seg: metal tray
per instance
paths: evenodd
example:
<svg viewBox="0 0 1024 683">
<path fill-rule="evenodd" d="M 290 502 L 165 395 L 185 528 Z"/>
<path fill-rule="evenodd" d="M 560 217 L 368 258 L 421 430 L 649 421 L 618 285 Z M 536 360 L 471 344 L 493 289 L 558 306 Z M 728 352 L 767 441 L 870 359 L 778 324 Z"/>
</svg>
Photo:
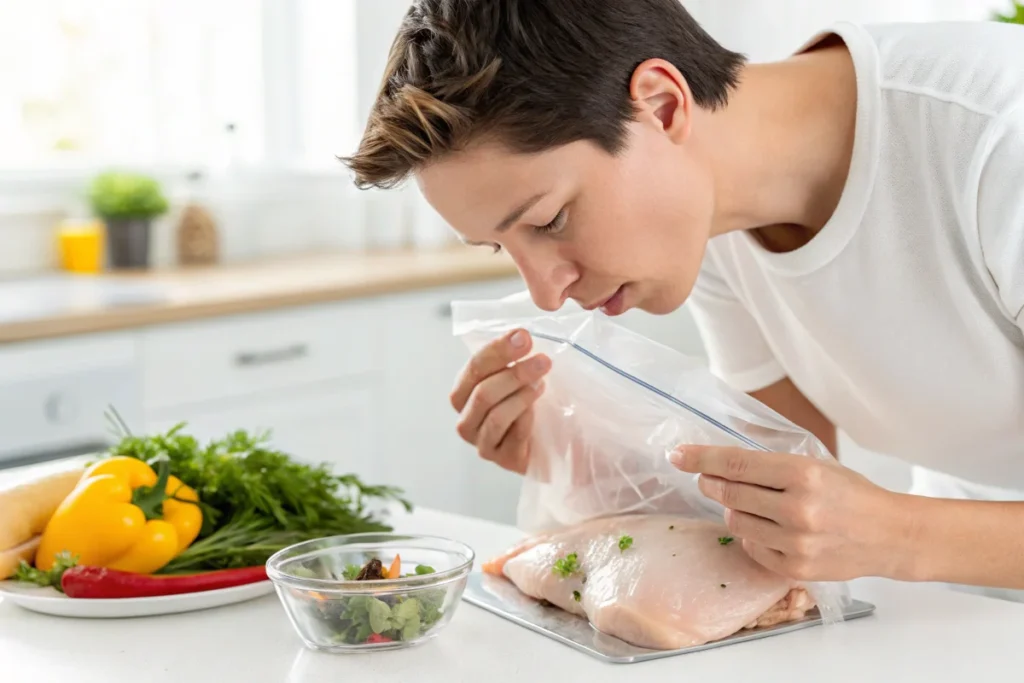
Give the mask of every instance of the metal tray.
<svg viewBox="0 0 1024 683">
<path fill-rule="evenodd" d="M 766 628 L 743 631 L 724 639 L 698 646 L 669 651 L 651 650 L 637 647 L 597 631 L 586 620 L 552 606 L 548 606 L 524 595 L 510 581 L 474 571 L 469 577 L 463 600 L 526 628 L 608 663 L 634 663 L 669 657 L 721 647 L 795 631 L 822 624 L 818 610 L 813 610 L 802 620 Z M 874 612 L 875 605 L 852 599 L 844 613 L 847 620 L 868 616 Z"/>
</svg>

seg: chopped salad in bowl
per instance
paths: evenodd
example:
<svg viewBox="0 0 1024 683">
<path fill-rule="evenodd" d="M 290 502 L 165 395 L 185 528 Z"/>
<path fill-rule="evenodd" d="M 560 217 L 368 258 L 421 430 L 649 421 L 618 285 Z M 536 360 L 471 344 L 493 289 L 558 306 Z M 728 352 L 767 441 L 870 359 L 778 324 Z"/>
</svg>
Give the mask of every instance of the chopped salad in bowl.
<svg viewBox="0 0 1024 683">
<path fill-rule="evenodd" d="M 294 627 L 306 646 L 318 650 L 344 652 L 405 647 L 423 642 L 437 635 L 451 619 L 459 603 L 475 558 L 473 550 L 464 544 L 443 538 L 387 533 L 364 533 L 311 540 L 283 549 L 267 561 L 267 572 Z"/>
</svg>

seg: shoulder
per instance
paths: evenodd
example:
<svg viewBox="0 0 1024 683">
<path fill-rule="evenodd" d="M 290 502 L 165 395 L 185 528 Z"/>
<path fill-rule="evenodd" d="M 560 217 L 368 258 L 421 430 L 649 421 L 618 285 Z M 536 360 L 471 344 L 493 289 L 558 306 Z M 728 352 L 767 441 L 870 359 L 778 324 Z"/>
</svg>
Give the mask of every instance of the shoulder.
<svg viewBox="0 0 1024 683">
<path fill-rule="evenodd" d="M 865 25 L 859 28 L 877 52 L 877 71 L 880 89 L 908 94 L 974 110 L 978 113 L 997 116 L 1014 108 L 1024 95 L 1024 26 L 987 21 L 966 22 L 901 23 Z"/>
</svg>

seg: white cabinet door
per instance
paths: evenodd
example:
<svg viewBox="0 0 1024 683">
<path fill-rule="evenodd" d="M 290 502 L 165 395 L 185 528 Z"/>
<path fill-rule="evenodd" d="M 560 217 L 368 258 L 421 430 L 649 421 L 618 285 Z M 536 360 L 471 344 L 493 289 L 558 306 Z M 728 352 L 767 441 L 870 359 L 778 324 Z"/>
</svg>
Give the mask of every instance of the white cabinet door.
<svg viewBox="0 0 1024 683">
<path fill-rule="evenodd" d="M 336 474 L 355 473 L 373 485 L 390 483 L 384 473 L 376 465 L 373 452 L 374 419 L 377 387 L 339 382 L 307 389 L 293 389 L 264 400 L 237 400 L 226 403 L 153 414 L 147 424 L 147 432 L 165 431 L 180 422 L 187 422 L 186 432 L 203 441 L 222 437 L 240 428 L 250 432 L 271 431 L 271 445 L 303 461 L 313 463 L 327 462 Z"/>
<path fill-rule="evenodd" d="M 0 467 L 21 463 L 60 458 L 78 453 L 102 450 L 116 440 L 105 417 L 109 407 L 113 406 L 130 427 L 137 428 L 143 423 L 141 404 L 141 371 L 135 338 L 129 333 L 91 335 L 0 345 Z"/>
<path fill-rule="evenodd" d="M 474 449 L 463 442 L 455 432 L 457 415 L 449 403 L 449 395 L 457 374 L 469 356 L 467 349 L 451 332 L 450 303 L 453 299 L 501 297 L 521 290 L 523 285 L 517 277 L 499 281 L 447 287 L 380 299 L 379 313 L 385 330 L 382 353 L 385 359 L 383 402 L 378 415 L 378 455 L 395 467 L 394 481 L 405 489 L 415 504 L 505 522 L 514 522 L 520 478 L 478 458 Z"/>
<path fill-rule="evenodd" d="M 146 412 L 155 412 L 212 402 L 240 400 L 259 394 L 270 395 L 296 387 L 372 373 L 375 360 L 374 310 L 360 301 L 304 306 L 152 327 L 141 333 L 141 353 L 145 370 L 144 383 Z"/>
</svg>

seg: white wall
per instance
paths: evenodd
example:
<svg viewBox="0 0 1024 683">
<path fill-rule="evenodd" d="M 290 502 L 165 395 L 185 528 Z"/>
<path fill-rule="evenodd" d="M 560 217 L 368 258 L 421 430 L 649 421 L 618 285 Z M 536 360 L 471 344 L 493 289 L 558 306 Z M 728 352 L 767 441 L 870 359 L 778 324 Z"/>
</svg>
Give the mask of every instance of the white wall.
<svg viewBox="0 0 1024 683">
<path fill-rule="evenodd" d="M 369 2 L 356 1 L 358 84 L 358 115 L 360 123 L 365 121 L 377 93 L 387 60 L 388 52 L 403 18 L 411 4 L 410 0 L 373 0 Z"/>
</svg>

